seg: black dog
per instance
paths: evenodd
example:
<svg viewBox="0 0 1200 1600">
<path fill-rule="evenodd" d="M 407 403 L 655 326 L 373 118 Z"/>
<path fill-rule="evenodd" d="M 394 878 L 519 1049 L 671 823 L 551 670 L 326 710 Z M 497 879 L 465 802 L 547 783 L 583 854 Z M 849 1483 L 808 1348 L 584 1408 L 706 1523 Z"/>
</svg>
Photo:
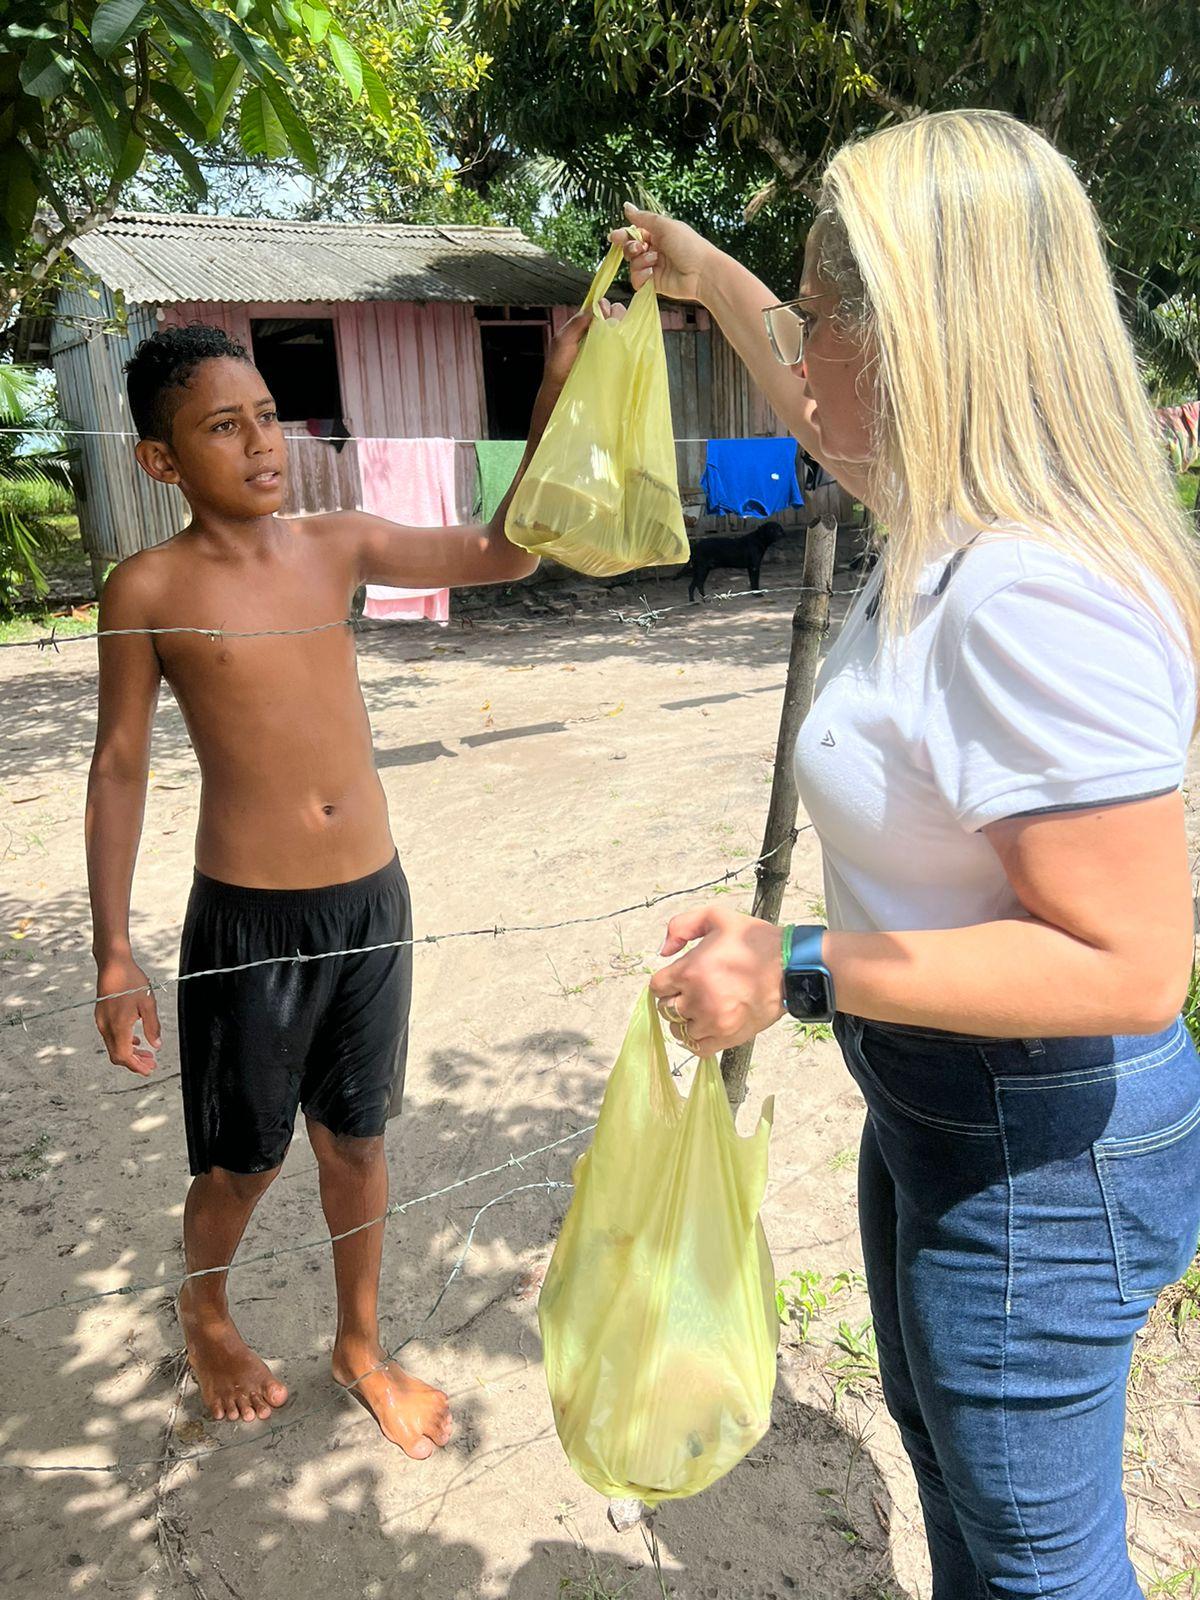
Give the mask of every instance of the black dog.
<svg viewBox="0 0 1200 1600">
<path fill-rule="evenodd" d="M 735 536 L 715 536 L 694 541 L 691 546 L 691 559 L 687 571 L 690 575 L 688 597 L 690 601 L 695 599 L 698 592 L 701 599 L 705 598 L 705 586 L 709 573 L 716 569 L 746 569 L 750 589 L 758 591 L 761 565 L 766 550 L 784 535 L 785 530 L 776 520 L 764 522 L 746 534 Z"/>
</svg>

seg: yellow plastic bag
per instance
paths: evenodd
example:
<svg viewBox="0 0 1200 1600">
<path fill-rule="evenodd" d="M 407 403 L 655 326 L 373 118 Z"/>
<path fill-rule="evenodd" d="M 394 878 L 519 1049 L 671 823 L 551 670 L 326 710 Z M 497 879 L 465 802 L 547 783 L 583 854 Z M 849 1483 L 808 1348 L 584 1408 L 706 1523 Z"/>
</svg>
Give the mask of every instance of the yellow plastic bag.
<svg viewBox="0 0 1200 1600">
<path fill-rule="evenodd" d="M 609 1499 L 636 1497 L 648 1505 L 700 1492 L 733 1467 L 760 1439 L 769 1425 L 779 1324 L 774 1302 L 774 1272 L 758 1213 L 764 1193 L 773 1102 L 765 1102 L 757 1130 L 745 1140 L 738 1136 L 715 1059 L 701 1061 L 689 1097 L 681 1098 L 670 1073 L 657 1012 L 648 990 L 639 1002 L 609 1081 L 593 1143 L 574 1168 L 576 1188 L 542 1289 L 539 1310 L 545 1365 L 557 1430 L 571 1465 L 583 1480 Z"/>
<path fill-rule="evenodd" d="M 595 317 L 543 436 L 510 505 L 505 530 L 509 540 L 521 548 L 592 576 L 614 575 L 643 566 L 686 562 L 690 556 L 680 503 L 663 337 L 653 281 L 638 290 L 623 320 L 605 320 L 598 303 L 612 283 L 623 253 L 614 245 L 597 272 L 583 304 Z"/>
</svg>

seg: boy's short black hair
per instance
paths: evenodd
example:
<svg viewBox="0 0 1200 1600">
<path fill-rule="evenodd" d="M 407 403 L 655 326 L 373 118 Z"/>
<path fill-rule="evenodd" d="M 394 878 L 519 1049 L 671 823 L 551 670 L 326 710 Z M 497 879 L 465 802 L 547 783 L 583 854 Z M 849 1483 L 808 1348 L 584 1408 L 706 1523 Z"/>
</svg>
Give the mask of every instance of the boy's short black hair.
<svg viewBox="0 0 1200 1600">
<path fill-rule="evenodd" d="M 129 406 L 139 437 L 170 441 L 172 420 L 179 398 L 170 396 L 171 389 L 184 389 L 198 364 L 207 359 L 228 358 L 249 362 L 250 358 L 244 346 L 217 327 L 196 323 L 185 326 L 173 326 L 160 329 L 142 342 L 125 366 Z"/>
</svg>

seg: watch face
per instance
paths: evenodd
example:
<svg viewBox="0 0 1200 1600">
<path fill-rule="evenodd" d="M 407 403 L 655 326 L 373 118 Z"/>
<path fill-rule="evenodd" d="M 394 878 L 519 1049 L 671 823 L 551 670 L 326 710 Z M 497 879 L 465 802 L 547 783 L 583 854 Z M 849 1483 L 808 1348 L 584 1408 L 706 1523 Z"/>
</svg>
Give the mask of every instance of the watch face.
<svg viewBox="0 0 1200 1600">
<path fill-rule="evenodd" d="M 787 972 L 785 981 L 787 1009 L 791 1015 L 801 1020 L 828 1021 L 833 1017 L 833 1004 L 832 987 L 828 977 L 823 971 L 811 971 Z"/>
</svg>

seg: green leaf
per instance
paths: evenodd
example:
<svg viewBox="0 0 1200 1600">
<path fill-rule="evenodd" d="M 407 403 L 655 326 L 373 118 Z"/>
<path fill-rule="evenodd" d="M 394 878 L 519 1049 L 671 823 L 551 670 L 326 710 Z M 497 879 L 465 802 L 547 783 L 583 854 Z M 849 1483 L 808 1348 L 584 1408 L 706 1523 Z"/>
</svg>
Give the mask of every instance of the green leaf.
<svg viewBox="0 0 1200 1600">
<path fill-rule="evenodd" d="M 152 16 L 149 6 L 142 0 L 101 0 L 93 16 L 90 33 L 91 44 L 102 59 L 110 56 L 122 45 L 150 24 Z"/>
<path fill-rule="evenodd" d="M 289 153 L 289 145 L 287 137 L 272 104 L 261 87 L 255 86 L 248 91 L 243 100 L 239 120 L 239 130 L 243 147 L 249 155 L 277 159 Z"/>
<path fill-rule="evenodd" d="M 35 27 L 31 28 L 15 23 L 6 26 L 0 36 L 13 41 L 26 40 L 34 40 L 53 41 L 61 38 L 61 32 L 45 24 L 40 24 Z"/>
<path fill-rule="evenodd" d="M 333 20 L 331 12 L 323 6 L 301 3 L 300 14 L 312 44 L 320 46 L 328 33 Z"/>
<path fill-rule="evenodd" d="M 272 80 L 266 80 L 262 86 L 262 91 L 267 97 L 287 140 L 289 147 L 309 172 L 317 173 L 320 165 L 315 147 L 309 130 L 289 101 L 281 85 Z"/>
<path fill-rule="evenodd" d="M 147 148 L 145 140 L 131 130 L 126 137 L 122 151 L 113 175 L 114 181 L 121 185 L 129 181 L 139 170 L 145 158 Z"/>
<path fill-rule="evenodd" d="M 25 247 L 31 229 L 39 200 L 38 186 L 34 167 L 24 146 L 15 140 L 0 146 L 0 260 L 9 265 L 15 261 L 19 250 Z"/>
<path fill-rule="evenodd" d="M 189 186 L 199 199 L 206 199 L 208 191 L 207 183 L 194 155 L 170 129 L 156 119 L 144 118 L 145 126 L 152 132 L 156 144 L 161 151 L 169 156 L 181 170 Z"/>
<path fill-rule="evenodd" d="M 214 92 L 214 79 L 216 64 L 216 56 L 207 33 L 201 30 L 184 5 L 161 4 L 160 9 L 162 22 L 183 60 L 190 69 L 197 84 L 211 96 Z"/>
<path fill-rule="evenodd" d="M 29 239 L 29 228 L 34 226 L 34 215 L 37 211 L 37 181 L 23 146 L 15 141 L 0 147 L 0 260 L 10 267 Z"/>
<path fill-rule="evenodd" d="M 245 67 L 234 55 L 228 55 L 217 62 L 214 104 L 207 128 L 207 135 L 210 140 L 216 138 L 224 124 L 238 90 L 244 78 Z"/>
<path fill-rule="evenodd" d="M 330 51 L 335 67 L 350 91 L 352 101 L 357 102 L 363 91 L 363 61 L 357 49 L 339 32 L 331 32 L 328 37 Z"/>
<path fill-rule="evenodd" d="M 363 83 L 370 108 L 374 115 L 382 121 L 390 121 L 392 113 L 392 106 L 390 94 L 371 62 L 367 58 L 361 57 Z"/>
<path fill-rule="evenodd" d="M 39 190 L 40 196 L 49 201 L 64 226 L 69 227 L 73 221 L 72 212 L 66 201 L 54 184 L 36 154 L 32 151 L 26 150 L 27 158 Z"/>
<path fill-rule="evenodd" d="M 198 143 L 206 143 L 209 137 L 205 120 L 199 115 L 197 109 L 177 87 L 162 80 L 150 83 L 150 95 L 160 109 L 182 132 L 186 137 Z"/>
<path fill-rule="evenodd" d="M 97 129 L 115 163 L 121 162 L 130 128 L 130 120 L 127 106 L 122 102 L 115 102 L 105 94 L 101 86 L 86 72 L 81 70 L 77 75 L 76 82 L 86 101 Z"/>
<path fill-rule="evenodd" d="M 208 26 L 221 35 L 237 55 L 256 82 L 263 82 L 265 68 L 287 84 L 294 82 L 291 71 L 271 45 L 259 36 L 251 36 L 238 22 L 218 11 L 208 11 L 203 14 Z"/>
<path fill-rule="evenodd" d="M 29 50 L 22 62 L 19 75 L 21 83 L 28 93 L 39 99 L 46 100 L 55 97 L 70 80 L 74 70 L 74 62 L 44 41 L 36 41 Z"/>
</svg>

